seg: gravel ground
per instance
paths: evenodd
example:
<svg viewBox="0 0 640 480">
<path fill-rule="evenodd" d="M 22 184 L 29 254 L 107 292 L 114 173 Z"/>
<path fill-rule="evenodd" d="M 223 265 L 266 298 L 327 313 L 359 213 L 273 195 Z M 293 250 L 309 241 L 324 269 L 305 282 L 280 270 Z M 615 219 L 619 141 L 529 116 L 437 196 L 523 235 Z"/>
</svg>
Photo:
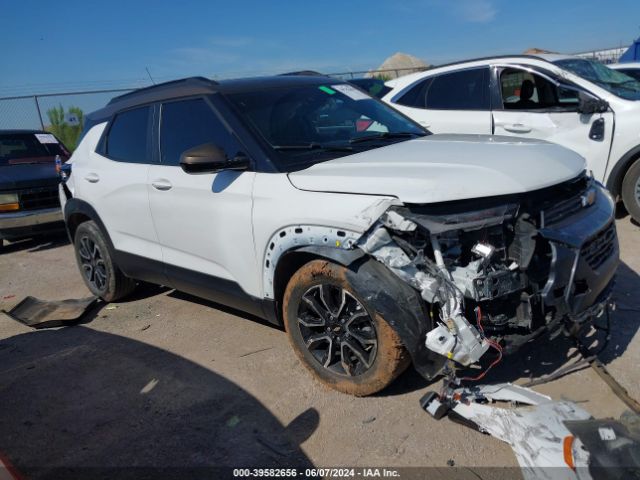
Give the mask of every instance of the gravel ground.
<svg viewBox="0 0 640 480">
<path fill-rule="evenodd" d="M 515 467 L 517 463 L 508 445 L 447 420 L 435 421 L 420 410 L 418 400 L 429 385 L 410 368 L 392 387 L 370 398 L 355 398 L 329 390 L 315 382 L 295 357 L 283 332 L 259 320 L 179 292 L 145 285 L 128 301 L 108 305 L 83 324 L 64 328 L 35 331 L 0 313 L 0 452 L 28 476 L 47 477 L 54 467 L 94 468 L 98 467 L 271 466 L 276 465 L 438 467 L 429 472 L 446 474 L 454 463 L 460 476 L 495 478 L 500 471 L 512 479 L 510 470 L 486 470 L 482 467 Z M 8 309 L 27 295 L 50 300 L 86 297 L 89 293 L 78 274 L 71 246 L 62 237 L 50 242 L 31 240 L 10 245 L 0 257 L 0 309 Z M 613 338 L 601 358 L 634 398 L 639 399 L 640 329 L 640 286 L 640 230 L 628 217 L 618 220 L 622 257 L 617 286 L 618 309 L 613 315 Z M 626 408 L 590 368 L 535 388 L 551 396 L 575 401 L 597 418 L 619 416 Z M 551 372 L 576 356 L 565 339 L 539 341 L 500 365 L 485 378 L 487 382 L 508 380 L 519 382 Z"/>
</svg>

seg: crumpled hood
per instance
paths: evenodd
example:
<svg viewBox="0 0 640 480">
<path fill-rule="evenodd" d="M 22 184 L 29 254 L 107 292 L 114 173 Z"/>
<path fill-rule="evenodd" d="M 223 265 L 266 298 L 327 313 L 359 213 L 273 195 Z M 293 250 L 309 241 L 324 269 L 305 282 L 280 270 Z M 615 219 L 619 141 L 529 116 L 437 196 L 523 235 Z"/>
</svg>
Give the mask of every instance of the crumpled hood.
<svg viewBox="0 0 640 480">
<path fill-rule="evenodd" d="M 549 142 L 502 136 L 476 135 L 451 135 L 447 134 L 424 137 L 387 146 L 317 164 L 304 170 L 290 173 L 288 178 L 297 189 L 313 191 L 381 195 L 396 197 L 405 203 L 432 203 L 527 192 L 547 187 L 577 177 L 585 168 L 585 160 L 577 153 Z"/>
</svg>

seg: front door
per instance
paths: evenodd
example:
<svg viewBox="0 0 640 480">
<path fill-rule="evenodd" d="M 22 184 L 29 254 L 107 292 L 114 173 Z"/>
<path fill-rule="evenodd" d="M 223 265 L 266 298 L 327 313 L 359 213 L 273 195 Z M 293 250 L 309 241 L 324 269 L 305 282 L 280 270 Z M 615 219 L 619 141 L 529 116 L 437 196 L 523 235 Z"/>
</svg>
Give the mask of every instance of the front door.
<svg viewBox="0 0 640 480">
<path fill-rule="evenodd" d="M 545 74 L 517 67 L 495 68 L 497 92 L 494 92 L 493 99 L 499 99 L 494 106 L 492 113 L 495 134 L 546 140 L 558 144 L 575 151 L 586 159 L 588 169 L 592 171 L 596 179 L 603 181 L 612 138 L 614 123 L 614 116 L 612 112 L 589 114 L 579 114 L 578 109 L 578 96 L 576 91 L 558 86 Z"/>
<path fill-rule="evenodd" d="M 159 129 L 159 164 L 150 167 L 148 186 L 151 214 L 161 248 L 167 274 L 172 286 L 209 298 L 206 289 L 226 291 L 240 286 L 248 290 L 247 278 L 255 276 L 256 266 L 251 223 L 252 191 L 255 172 L 222 171 L 217 173 L 186 173 L 179 165 L 181 153 L 198 145 L 212 143 L 223 149 L 229 158 L 243 153 L 243 149 L 234 135 L 225 127 L 207 98 L 192 98 L 163 103 L 160 108 Z M 193 287 L 201 283 L 202 291 Z"/>
</svg>

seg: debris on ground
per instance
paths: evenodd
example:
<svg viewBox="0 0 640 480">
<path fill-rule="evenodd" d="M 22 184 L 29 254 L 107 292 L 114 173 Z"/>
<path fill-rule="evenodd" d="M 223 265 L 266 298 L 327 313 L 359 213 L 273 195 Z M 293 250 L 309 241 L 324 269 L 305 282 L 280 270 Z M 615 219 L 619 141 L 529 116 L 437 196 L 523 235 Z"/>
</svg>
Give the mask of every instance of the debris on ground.
<svg viewBox="0 0 640 480">
<path fill-rule="evenodd" d="M 59 327 L 77 323 L 88 317 L 89 313 L 97 313 L 96 309 L 100 308 L 104 304 L 95 296 L 79 299 L 71 299 L 59 301 L 51 301 L 41 300 L 35 297 L 28 296 L 8 311 L 1 310 L 11 318 L 27 326 L 37 329 Z"/>
</svg>

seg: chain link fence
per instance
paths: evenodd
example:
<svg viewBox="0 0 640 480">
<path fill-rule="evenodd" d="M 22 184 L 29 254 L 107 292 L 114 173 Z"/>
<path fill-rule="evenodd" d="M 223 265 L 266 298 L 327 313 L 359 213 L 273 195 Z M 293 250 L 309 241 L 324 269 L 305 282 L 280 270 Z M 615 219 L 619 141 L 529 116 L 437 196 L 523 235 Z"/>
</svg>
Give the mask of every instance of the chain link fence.
<svg viewBox="0 0 640 480">
<path fill-rule="evenodd" d="M 0 130 L 13 129 L 41 129 L 55 132 L 55 127 L 59 119 L 54 110 L 61 110 L 65 113 L 78 109 L 86 114 L 103 107 L 114 97 L 130 91 L 135 88 L 121 88 L 117 89 L 82 91 L 59 93 L 0 97 Z M 367 76 L 380 78 L 385 80 L 425 69 L 423 68 L 403 68 L 386 70 L 343 72 L 328 75 L 346 80 Z"/>
<path fill-rule="evenodd" d="M 25 96 L 0 97 L 0 129 L 39 129 L 48 130 L 55 121 L 54 109 L 60 109 L 64 112 L 68 112 L 73 108 L 77 108 L 86 113 L 99 109 L 108 103 L 113 97 L 132 90 L 133 89 L 116 89 L 112 90 L 96 90 L 92 91 L 29 95 Z"/>
</svg>

